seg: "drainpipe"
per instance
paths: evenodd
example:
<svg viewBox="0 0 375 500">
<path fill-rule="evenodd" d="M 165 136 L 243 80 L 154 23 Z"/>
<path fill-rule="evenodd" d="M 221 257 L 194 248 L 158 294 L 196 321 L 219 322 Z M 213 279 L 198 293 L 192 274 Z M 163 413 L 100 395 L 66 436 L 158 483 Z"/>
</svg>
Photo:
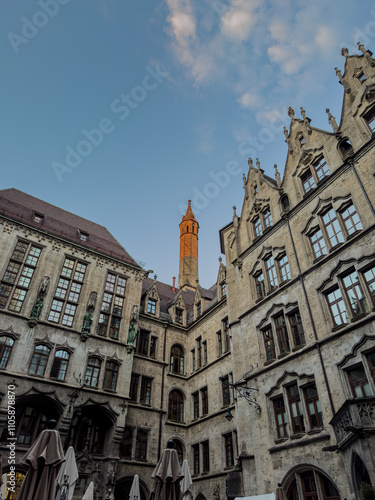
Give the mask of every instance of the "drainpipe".
<svg viewBox="0 0 375 500">
<path fill-rule="evenodd" d="M 163 356 L 163 360 L 161 388 L 160 414 L 159 419 L 159 427 L 158 450 L 158 460 L 160 459 L 161 453 L 161 448 L 162 430 L 163 410 L 164 388 L 165 384 L 166 352 L 166 338 L 168 323 L 164 323 L 164 335 Z"/>
</svg>

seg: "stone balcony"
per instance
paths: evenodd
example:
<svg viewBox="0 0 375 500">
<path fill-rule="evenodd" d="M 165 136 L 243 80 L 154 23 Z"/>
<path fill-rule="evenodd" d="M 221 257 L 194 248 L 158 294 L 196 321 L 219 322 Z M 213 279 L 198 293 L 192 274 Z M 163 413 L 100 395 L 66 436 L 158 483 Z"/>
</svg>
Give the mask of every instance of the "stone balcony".
<svg viewBox="0 0 375 500">
<path fill-rule="evenodd" d="M 330 422 L 333 427 L 335 433 L 338 449 L 344 449 L 356 440 L 367 436 L 370 434 L 375 433 L 375 397 L 366 397 L 364 398 L 352 399 L 346 400 Z"/>
</svg>

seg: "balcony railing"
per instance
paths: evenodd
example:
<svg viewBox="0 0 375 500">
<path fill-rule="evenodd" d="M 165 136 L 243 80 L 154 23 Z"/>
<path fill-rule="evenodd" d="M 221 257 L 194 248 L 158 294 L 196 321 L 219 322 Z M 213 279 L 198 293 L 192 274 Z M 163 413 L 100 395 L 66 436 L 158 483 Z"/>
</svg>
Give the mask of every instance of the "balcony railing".
<svg viewBox="0 0 375 500">
<path fill-rule="evenodd" d="M 335 434 L 338 448 L 343 448 L 355 439 L 361 437 L 365 437 L 367 431 L 375 431 L 375 397 L 365 397 L 363 398 L 353 399 L 347 400 L 337 412 L 330 423 L 333 427 Z"/>
</svg>

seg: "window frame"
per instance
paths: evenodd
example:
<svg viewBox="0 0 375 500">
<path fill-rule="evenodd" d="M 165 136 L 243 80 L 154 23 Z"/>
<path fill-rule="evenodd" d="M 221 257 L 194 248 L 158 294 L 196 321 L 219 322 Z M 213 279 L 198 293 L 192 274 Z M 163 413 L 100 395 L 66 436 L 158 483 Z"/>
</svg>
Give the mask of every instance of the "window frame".
<svg viewBox="0 0 375 500">
<path fill-rule="evenodd" d="M 5 369 L 7 366 L 16 340 L 8 335 L 1 335 L 0 338 L 0 368 Z M 4 343 L 1 339 L 5 339 Z M 9 342 L 6 341 L 8 340 Z"/>
<path fill-rule="evenodd" d="M 120 330 L 122 322 L 125 303 L 127 283 L 127 278 L 124 276 L 108 270 L 105 282 L 101 305 L 96 331 L 96 335 L 111 338 L 118 341 L 120 337 Z"/>
<path fill-rule="evenodd" d="M 65 349 L 58 349 L 55 351 L 53 363 L 50 372 L 50 377 L 60 381 L 65 381 L 68 368 L 70 359 L 70 352 Z M 65 353 L 67 356 L 67 358 L 61 357 L 57 357 L 58 353 Z M 62 365 L 66 366 L 62 369 Z M 60 376 L 61 373 L 64 376 Z M 56 372 L 56 375 L 53 373 Z"/>
<path fill-rule="evenodd" d="M 100 379 L 102 364 L 102 360 L 96 356 L 90 356 L 87 361 L 84 382 L 85 386 L 93 388 L 98 388 Z M 96 360 L 100 363 L 95 365 L 89 363 L 94 360 Z M 92 368 L 91 373 L 88 380 L 88 373 L 87 373 L 89 368 Z M 94 386 L 92 383 L 93 380 L 96 380 L 96 384 Z M 86 381 L 89 380 L 89 383 Z"/>
<path fill-rule="evenodd" d="M 29 375 L 44 377 L 49 359 L 51 351 L 50 347 L 44 344 L 35 344 L 32 357 L 29 365 L 28 372 Z M 34 364 L 36 367 L 32 373 L 31 369 Z M 37 353 L 37 348 L 41 348 L 41 351 Z M 42 363 L 45 359 L 44 364 Z M 38 369 L 41 367 L 41 370 Z"/>
<path fill-rule="evenodd" d="M 232 432 L 223 435 L 224 443 L 224 456 L 225 468 L 230 468 L 234 466 L 234 448 Z"/>
<path fill-rule="evenodd" d="M 105 390 L 116 391 L 119 373 L 120 366 L 118 362 L 111 360 L 107 360 L 105 366 L 104 372 L 103 389 Z"/>
</svg>

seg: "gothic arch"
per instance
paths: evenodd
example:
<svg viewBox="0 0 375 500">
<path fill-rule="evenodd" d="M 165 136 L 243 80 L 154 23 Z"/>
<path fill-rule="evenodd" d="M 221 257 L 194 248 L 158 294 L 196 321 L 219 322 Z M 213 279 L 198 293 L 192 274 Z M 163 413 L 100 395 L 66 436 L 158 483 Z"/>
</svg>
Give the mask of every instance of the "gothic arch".
<svg viewBox="0 0 375 500">
<path fill-rule="evenodd" d="M 116 483 L 114 493 L 115 500 L 121 500 L 129 498 L 129 495 L 133 480 L 134 476 L 126 476 L 119 479 Z M 139 477 L 139 482 L 140 492 L 141 496 L 139 500 L 147 500 L 149 496 L 149 489 L 144 481 Z"/>
</svg>

